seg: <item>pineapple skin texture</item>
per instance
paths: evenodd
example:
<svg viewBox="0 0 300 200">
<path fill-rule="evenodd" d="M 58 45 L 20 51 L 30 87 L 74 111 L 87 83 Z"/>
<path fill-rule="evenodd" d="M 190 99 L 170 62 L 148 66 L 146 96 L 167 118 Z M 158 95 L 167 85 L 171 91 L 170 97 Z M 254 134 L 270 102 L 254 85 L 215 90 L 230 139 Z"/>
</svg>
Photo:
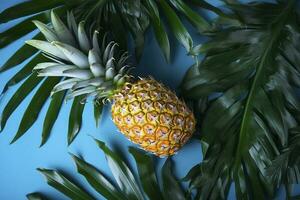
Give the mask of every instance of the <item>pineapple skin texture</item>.
<svg viewBox="0 0 300 200">
<path fill-rule="evenodd" d="M 142 79 L 133 84 L 129 83 L 124 85 L 120 92 L 116 93 L 113 98 L 112 111 L 112 119 L 120 131 L 131 141 L 139 145 L 143 149 L 156 155 L 161 157 L 173 155 L 189 140 L 195 130 L 195 118 L 193 114 L 189 109 L 184 102 L 180 101 L 175 94 L 154 79 L 146 78 L 148 79 Z"/>
</svg>

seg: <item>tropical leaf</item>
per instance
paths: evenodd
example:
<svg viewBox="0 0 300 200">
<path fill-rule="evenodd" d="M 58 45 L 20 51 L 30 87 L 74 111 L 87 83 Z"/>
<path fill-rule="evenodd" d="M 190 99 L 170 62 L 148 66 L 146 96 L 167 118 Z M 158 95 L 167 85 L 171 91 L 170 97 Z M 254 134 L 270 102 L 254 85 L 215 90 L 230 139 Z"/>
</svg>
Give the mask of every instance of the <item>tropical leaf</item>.
<svg viewBox="0 0 300 200">
<path fill-rule="evenodd" d="M 13 143 L 26 133 L 25 132 L 34 124 L 34 123 L 37 119 L 40 112 L 44 104 L 45 104 L 51 93 L 52 88 L 60 81 L 60 78 L 54 77 L 56 78 L 50 77 L 43 82 L 33 97 L 25 112 L 23 116 L 17 132 L 11 143 Z"/>
<path fill-rule="evenodd" d="M 162 170 L 162 176 L 165 188 L 161 189 L 158 183 L 157 174 L 155 173 L 153 160 L 152 156 L 146 154 L 146 153 L 131 147 L 129 150 L 135 159 L 139 174 L 139 179 L 135 178 L 132 171 L 117 153 L 108 148 L 103 142 L 96 140 L 96 142 L 99 147 L 104 153 L 107 159 L 107 163 L 114 177 L 117 184 L 109 180 L 101 171 L 78 156 L 71 154 L 72 157 L 75 162 L 77 168 L 77 172 L 82 175 L 93 189 L 107 199 L 112 200 L 130 200 L 134 199 L 143 200 L 151 199 L 168 200 L 171 196 L 173 200 L 178 200 L 183 199 L 183 191 L 180 187 L 179 181 L 175 179 L 172 173 L 172 165 L 169 158 L 165 163 Z M 39 168 L 38 170 L 46 177 L 48 184 L 69 198 L 81 200 L 82 199 L 99 199 L 99 197 L 93 197 L 80 186 L 62 173 L 56 170 Z M 31 193 L 28 197 L 40 199 L 41 194 Z M 162 195 L 166 190 L 170 196 L 165 197 Z M 142 184 L 142 188 L 138 185 L 140 180 Z M 149 198 L 145 198 L 146 194 Z M 125 183 L 129 185 L 124 185 Z"/>
<path fill-rule="evenodd" d="M 196 199 L 226 199 L 230 185 L 234 182 L 237 199 L 260 199 L 273 198 L 276 190 L 282 184 L 288 185 L 298 183 L 299 177 L 299 157 L 293 153 L 297 151 L 299 132 L 298 133 L 300 108 L 299 99 L 295 86 L 299 87 L 300 73 L 299 47 L 300 41 L 299 17 L 295 0 L 290 1 L 278 1 L 274 3 L 256 2 L 247 4 L 227 2 L 227 6 L 236 18 L 236 20 L 226 21 L 221 29 L 215 33 L 210 41 L 200 46 L 194 50 L 206 55 L 199 66 L 195 65 L 188 71 L 181 86 L 183 95 L 196 103 L 201 99 L 209 97 L 214 93 L 215 98 L 210 98 L 208 109 L 204 116 L 201 132 L 202 151 L 204 156 L 203 162 L 195 168 L 187 177 L 190 182 L 190 189 L 198 188 Z M 240 21 L 241 25 L 237 25 L 236 21 Z M 199 107 L 199 103 L 194 105 Z"/>
<path fill-rule="evenodd" d="M 26 196 L 28 200 L 47 200 L 47 198 L 46 198 L 42 195 L 39 193 L 29 193 L 31 194 L 27 194 Z"/>
<path fill-rule="evenodd" d="M 143 195 L 134 177 L 134 176 L 126 164 L 115 154 L 106 146 L 104 142 L 98 141 L 96 140 L 97 144 L 102 150 L 105 154 L 106 156 L 107 162 L 120 189 L 127 199 L 133 199 L 131 200 L 138 199 L 136 200 L 144 199 Z"/>
<path fill-rule="evenodd" d="M 181 14 L 190 21 L 195 28 L 203 32 L 208 32 L 210 29 L 210 24 L 202 17 L 192 9 L 188 4 L 181 0 L 168 0 L 163 2 L 154 0 L 141 1 L 131 0 L 122 1 L 94 0 L 83 1 L 83 0 L 66 1 L 62 0 L 56 0 L 46 1 L 38 0 L 23 2 L 9 8 L 0 13 L 0 23 L 9 22 L 9 21 L 26 17 L 24 20 L 13 26 L 0 34 L 0 48 L 10 44 L 30 32 L 35 30 L 34 23 L 40 29 L 47 40 L 51 42 L 57 37 L 69 43 L 74 43 L 73 36 L 67 32 L 66 19 L 69 15 L 68 26 L 72 30 L 76 29 L 75 22 L 84 19 L 90 33 L 95 30 L 100 29 L 111 34 L 120 45 L 126 49 L 128 45 L 128 33 L 132 36 L 135 43 L 135 50 L 137 58 L 141 57 L 144 47 L 145 34 L 149 27 L 153 26 L 156 39 L 164 54 L 167 60 L 170 61 L 170 46 L 167 32 L 166 31 L 168 25 L 178 40 L 185 46 L 188 51 L 192 50 L 193 45 L 192 39 L 178 15 Z M 28 43 L 43 50 L 42 53 L 27 45 L 23 46 L 10 57 L 0 69 L 0 73 L 13 68 L 26 61 L 29 62 L 8 81 L 3 90 L 2 94 L 7 91 L 11 87 L 24 80 L 32 74 L 32 70 L 37 64 L 46 62 L 47 58 L 58 59 L 58 62 L 65 62 L 65 57 L 60 51 L 67 48 L 57 43 L 50 44 L 40 41 L 42 33 L 38 33 L 32 40 L 28 41 Z M 76 101 L 72 107 L 71 113 L 69 121 L 68 140 L 68 145 L 75 139 L 80 130 L 84 105 L 81 105 Z M 46 142 L 56 119 L 61 108 L 62 96 L 55 98 L 48 111 L 45 119 L 41 145 Z M 1 126 L 2 131 L 7 120 L 16 108 L 34 88 L 38 83 L 36 78 L 35 83 L 29 86 L 21 85 L 22 89 L 26 89 L 24 93 L 19 91 L 4 111 L 2 115 Z M 96 106 L 94 115 L 97 123 L 100 117 L 102 107 Z M 65 72 L 72 76 L 75 74 L 88 75 L 82 72 L 69 70 Z M 52 22 L 53 29 L 60 34 L 54 35 L 52 29 L 45 26 Z M 67 94 L 66 100 L 79 94 L 79 93 Z M 161 19 L 161 15 L 166 17 L 166 24 Z M 80 46 L 88 43 L 83 41 L 79 41 Z M 15 139 L 24 134 L 22 130 Z M 49 57 L 48 53 L 55 55 L 55 58 Z M 72 13 L 76 16 L 71 19 Z M 47 74 L 52 75 L 46 69 Z M 81 34 L 76 31 L 75 35 Z M 22 98 L 16 99 L 17 95 Z M 210 5 L 209 10 L 214 7 Z M 82 34 L 80 38 L 85 38 Z M 29 80 L 33 81 L 33 76 Z M 27 130 L 32 124 L 28 125 Z M 82 23 L 80 27 L 84 27 Z M 25 84 L 29 84 L 28 80 Z"/>
<path fill-rule="evenodd" d="M 165 57 L 168 62 L 170 61 L 170 46 L 168 36 L 164 27 L 163 24 L 162 20 L 160 19 L 159 12 L 157 8 L 157 6 L 154 0 L 147 0 L 149 1 L 145 1 L 145 5 L 147 10 L 148 10 L 150 19 L 153 24 L 153 27 L 156 39 L 159 45 L 163 52 Z"/>
<path fill-rule="evenodd" d="M 104 105 L 103 104 L 98 102 L 94 102 L 94 117 L 96 124 L 97 128 L 99 124 L 99 122 L 100 122 L 103 109 Z"/>
<path fill-rule="evenodd" d="M 28 95 L 43 79 L 44 78 L 39 77 L 38 78 L 36 74 L 32 74 L 18 89 L 11 98 L 5 106 L 1 115 L 0 121 L 1 127 L 1 131 L 3 130 L 9 118 L 18 106 Z"/>
<path fill-rule="evenodd" d="M 73 102 L 70 113 L 69 117 L 69 121 L 68 138 L 68 144 L 70 145 L 75 138 L 78 134 L 81 128 L 82 120 L 82 116 L 85 105 L 84 101 L 83 103 L 84 96 L 79 96 L 74 99 Z"/>
<path fill-rule="evenodd" d="M 71 199 L 78 200 L 95 200 L 95 198 L 93 197 L 84 190 L 76 183 L 71 180 L 59 172 L 58 171 L 40 168 L 38 168 L 38 172 L 39 171 L 46 177 L 48 184 L 61 192 L 67 196 Z"/>
<path fill-rule="evenodd" d="M 37 0 L 33 1 L 28 1 L 20 3 L 9 8 L 8 8 L 0 13 L 0 23 L 3 23 L 16 19 L 26 16 L 31 15 L 44 11 L 55 8 L 64 4 L 64 1 L 62 0 L 53 0 L 45 2 L 46 1 L 40 0 Z"/>
<path fill-rule="evenodd" d="M 89 183 L 92 187 L 106 198 L 108 199 L 115 200 L 121 200 L 124 198 L 118 188 L 111 184 L 107 178 L 100 172 L 94 167 L 90 164 L 86 162 L 78 157 L 74 155 L 72 155 L 73 158 L 76 164 L 78 173 L 79 173 L 84 176 Z"/>
<path fill-rule="evenodd" d="M 145 153 L 130 146 L 129 151 L 134 157 L 137 164 L 138 169 L 138 173 L 140 177 L 141 183 L 143 187 L 145 192 L 149 198 L 150 199 L 163 199 L 163 196 L 160 191 L 155 171 L 153 162 L 153 158 L 151 156 L 145 155 Z"/>
<path fill-rule="evenodd" d="M 53 126 L 57 118 L 63 102 L 65 95 L 65 91 L 61 91 L 54 94 L 52 98 L 44 120 L 43 127 L 41 146 L 45 144 L 49 137 Z"/>
</svg>

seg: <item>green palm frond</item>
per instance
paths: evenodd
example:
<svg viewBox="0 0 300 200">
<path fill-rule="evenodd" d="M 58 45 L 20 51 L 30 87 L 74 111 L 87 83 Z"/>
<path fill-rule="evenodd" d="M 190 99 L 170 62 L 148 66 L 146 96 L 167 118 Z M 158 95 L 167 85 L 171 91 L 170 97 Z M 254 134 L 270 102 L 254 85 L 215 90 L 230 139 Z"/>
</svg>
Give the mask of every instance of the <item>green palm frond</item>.
<svg viewBox="0 0 300 200">
<path fill-rule="evenodd" d="M 160 186 L 155 169 L 153 157 L 143 152 L 132 147 L 129 147 L 129 151 L 134 158 L 138 169 L 138 178 L 135 177 L 135 173 L 131 170 L 123 159 L 115 152 L 109 149 L 103 142 L 96 140 L 96 142 L 99 147 L 104 153 L 106 157 L 107 163 L 111 171 L 115 181 L 111 181 L 98 169 L 81 158 L 72 154 L 71 155 L 76 165 L 78 173 L 83 176 L 91 187 L 105 198 L 111 200 L 143 200 L 150 199 L 160 200 L 167 199 L 180 200 L 186 199 L 184 191 L 181 188 L 179 181 L 175 179 L 172 170 L 171 160 L 168 158 L 162 168 L 162 189 Z M 39 168 L 38 170 L 46 177 L 48 184 L 63 194 L 71 199 L 88 200 L 99 199 L 99 197 L 95 197 L 90 194 L 78 184 L 58 171 L 50 169 Z M 32 193 L 27 196 L 29 200 L 34 199 L 44 199 L 45 197 L 38 193 Z"/>
<path fill-rule="evenodd" d="M 51 10 L 55 11 L 57 17 L 74 29 L 75 20 L 78 21 L 84 19 L 86 22 L 87 32 L 92 33 L 92 30 L 100 30 L 104 32 L 109 32 L 116 41 L 119 42 L 121 49 L 127 50 L 127 40 L 130 34 L 135 42 L 137 56 L 141 55 L 144 41 L 144 34 L 147 29 L 152 26 L 154 30 L 156 38 L 168 61 L 170 57 L 170 46 L 168 36 L 166 32 L 165 24 L 169 26 L 172 32 L 178 40 L 190 52 L 193 48 L 193 42 L 191 37 L 179 17 L 179 15 L 188 19 L 200 33 L 207 33 L 211 30 L 211 26 L 207 21 L 188 6 L 188 4 L 181 0 L 173 0 L 161 1 L 149 0 L 145 1 L 129 0 L 115 0 L 111 1 L 105 0 L 77 0 L 73 1 L 59 0 L 51 0 L 47 1 L 39 0 L 31 0 L 16 5 L 7 9 L 0 13 L 0 24 L 24 17 L 28 17 L 16 25 L 0 34 L 0 48 L 3 48 L 26 34 L 35 30 L 37 26 L 42 32 L 35 35 L 32 40 L 41 40 L 45 36 L 50 41 L 55 40 L 55 34 L 45 25 L 51 25 Z M 1 92 L 0 97 L 6 93 L 9 89 L 22 81 L 24 81 L 5 107 L 1 116 L 0 131 L 2 131 L 8 119 L 18 106 L 38 85 L 42 83 L 30 105 L 28 107 L 20 125 L 18 132 L 12 142 L 14 142 L 19 138 L 33 125 L 46 101 L 51 95 L 50 86 L 55 84 L 59 80 L 51 78 L 46 80 L 36 76 L 37 73 L 33 69 L 40 63 L 50 62 L 53 57 L 46 56 L 35 48 L 25 44 L 10 57 L 0 69 L 0 73 L 18 66 L 20 64 L 27 62 L 6 84 Z M 42 145 L 46 142 L 60 110 L 65 97 L 65 93 L 61 93 L 53 96 L 45 118 L 42 136 Z M 73 104 L 70 117 L 68 143 L 71 143 L 80 130 L 84 105 L 80 104 L 79 109 L 74 107 L 79 104 L 77 99 Z M 95 104 L 95 118 L 97 122 L 101 114 L 102 104 Z M 47 44 L 43 44 L 37 48 L 46 48 L 51 54 L 53 49 Z M 76 19 L 72 19 L 68 10 L 72 10 Z M 205 9 L 215 11 L 213 6 L 209 7 L 205 4 Z M 38 106 L 34 108 L 34 112 L 31 112 L 35 102 L 38 102 Z M 163 14 L 166 19 L 166 24 L 161 19 Z M 42 94 L 42 101 L 37 98 Z M 31 120 L 25 120 L 27 116 Z M 57 22 L 56 26 L 62 23 Z M 75 34 L 78 30 L 73 30 Z M 66 35 L 66 39 L 71 38 Z M 48 87 L 45 85 L 51 83 Z M 62 36 L 66 34 L 61 33 Z"/>
<path fill-rule="evenodd" d="M 185 77 L 181 86 L 183 96 L 195 102 L 195 106 L 201 108 L 199 102 L 205 98 L 210 97 L 209 105 L 205 113 L 201 129 L 201 139 L 204 161 L 198 165 L 187 175 L 186 180 L 191 181 L 190 187 L 197 190 L 197 199 L 226 199 L 230 186 L 234 182 L 237 199 L 264 199 L 272 198 L 279 186 L 299 183 L 300 177 L 299 153 L 295 153 L 299 150 L 300 99 L 296 89 L 300 84 L 300 41 L 299 14 L 295 0 L 283 1 L 278 1 L 274 3 L 254 2 L 248 4 L 234 3 L 226 3 L 236 20 L 223 20 L 221 16 L 217 21 L 224 27 L 219 31 L 217 31 L 210 41 L 197 47 L 197 53 L 204 53 L 206 56 L 199 66 L 195 65 L 190 68 Z"/>
</svg>

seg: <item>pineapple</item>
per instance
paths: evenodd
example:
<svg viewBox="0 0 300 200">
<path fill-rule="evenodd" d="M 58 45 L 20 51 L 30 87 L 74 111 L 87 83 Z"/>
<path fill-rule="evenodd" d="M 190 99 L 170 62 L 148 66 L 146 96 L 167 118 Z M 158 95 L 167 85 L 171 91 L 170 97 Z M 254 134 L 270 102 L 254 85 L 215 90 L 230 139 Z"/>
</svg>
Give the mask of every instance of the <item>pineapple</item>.
<svg viewBox="0 0 300 200">
<path fill-rule="evenodd" d="M 101 103 L 106 100 L 112 101 L 112 119 L 121 132 L 130 140 L 139 145 L 143 149 L 159 156 L 166 156 L 175 154 L 188 140 L 191 136 L 195 129 L 195 118 L 184 102 L 180 101 L 174 93 L 160 83 L 151 78 L 140 79 L 136 81 L 128 74 L 131 67 L 127 65 L 128 53 L 126 52 L 121 53 L 118 49 L 118 44 L 113 41 L 109 41 L 109 34 L 105 34 L 100 45 L 98 41 L 99 32 L 95 31 L 91 34 L 86 31 L 84 26 L 84 22 L 80 22 L 78 26 L 72 13 L 68 13 L 67 22 L 67 26 L 52 10 L 51 15 L 52 27 L 44 24 L 38 21 L 34 21 L 35 24 L 43 34 L 47 41 L 37 40 L 28 40 L 27 44 L 39 49 L 53 61 L 41 63 L 34 67 L 34 70 L 38 71 L 38 76 L 49 76 L 62 77 L 63 80 L 54 87 L 52 93 L 67 90 L 67 100 L 77 96 L 92 97 L 94 102 Z"/>
</svg>

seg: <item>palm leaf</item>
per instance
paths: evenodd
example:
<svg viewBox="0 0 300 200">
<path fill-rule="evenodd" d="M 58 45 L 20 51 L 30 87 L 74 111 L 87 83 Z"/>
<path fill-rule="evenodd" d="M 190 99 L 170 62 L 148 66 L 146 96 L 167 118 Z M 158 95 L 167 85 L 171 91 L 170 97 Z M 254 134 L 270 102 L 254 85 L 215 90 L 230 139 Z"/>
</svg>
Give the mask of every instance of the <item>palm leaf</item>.
<svg viewBox="0 0 300 200">
<path fill-rule="evenodd" d="M 2 113 L 0 122 L 1 126 L 1 130 L 3 130 L 9 118 L 18 106 L 28 95 L 42 80 L 42 78 L 40 77 L 36 77 L 38 76 L 34 73 L 21 85 L 8 102 L 4 108 Z"/>
<path fill-rule="evenodd" d="M 185 200 L 185 196 L 178 181 L 174 178 L 174 176 L 171 171 L 171 163 L 170 159 L 167 159 L 162 169 L 162 178 L 164 190 L 163 191 L 164 198 L 167 199 Z"/>
<path fill-rule="evenodd" d="M 26 196 L 28 200 L 47 200 L 47 198 L 46 198 L 42 195 L 39 193 L 29 193 L 31 194 L 27 194 Z"/>
<path fill-rule="evenodd" d="M 27 59 L 33 56 L 38 51 L 37 49 L 25 44 L 14 53 L 3 65 L 0 69 L 0 72 L 4 72 L 5 71 L 13 68 L 22 63 Z M 36 39 L 40 39 L 42 38 L 42 34 L 40 33 L 37 34 L 37 35 L 32 38 Z"/>
<path fill-rule="evenodd" d="M 120 189 L 127 199 L 132 199 L 132 200 L 136 199 L 138 200 L 143 199 L 143 195 L 134 177 L 134 176 L 126 164 L 115 154 L 106 146 L 104 142 L 98 141 L 96 141 L 98 146 L 102 149 L 106 156 L 107 162 Z"/>
<path fill-rule="evenodd" d="M 60 6 L 61 6 L 65 3 L 64 2 L 63 0 L 53 0 L 45 2 L 46 1 L 40 0 L 34 0 L 36 1 L 31 1 L 23 2 L 19 4 L 13 6 L 9 8 L 8 8 L 0 13 L 0 23 L 3 23 L 16 19 L 26 16 L 31 15 L 44 11 Z"/>
<path fill-rule="evenodd" d="M 53 126 L 57 118 L 63 102 L 64 100 L 65 95 L 65 91 L 60 91 L 62 92 L 55 93 L 52 98 L 44 120 L 42 136 L 41 146 L 45 144 L 49 137 Z"/>
<path fill-rule="evenodd" d="M 104 105 L 98 102 L 94 102 L 94 117 L 96 124 L 97 128 L 98 126 L 98 125 L 100 122 L 103 109 Z"/>
<path fill-rule="evenodd" d="M 82 116 L 85 105 L 82 101 L 83 101 L 84 96 L 79 96 L 74 99 L 73 102 L 70 113 L 69 117 L 69 121 L 68 138 L 68 144 L 70 145 L 74 139 L 75 139 L 79 132 L 81 128 L 82 120 Z"/>
<path fill-rule="evenodd" d="M 289 1 L 279 1 L 275 3 L 252 3 L 248 4 L 234 3 L 226 3 L 230 10 L 236 16 L 236 20 L 225 22 L 221 30 L 216 32 L 212 39 L 198 48 L 198 53 L 205 53 L 206 57 L 199 66 L 194 65 L 186 75 L 182 84 L 183 93 L 187 98 L 196 102 L 200 99 L 207 97 L 216 92 L 220 96 L 210 101 L 208 109 L 203 119 L 201 139 L 204 161 L 195 170 L 199 173 L 190 173 L 187 179 L 191 181 L 190 188 L 198 188 L 197 199 L 225 199 L 228 193 L 230 185 L 234 182 L 237 199 L 259 199 L 272 198 L 276 189 L 282 184 L 289 184 L 298 183 L 298 177 L 299 163 L 297 157 L 285 151 L 293 146 L 288 138 L 298 137 L 297 132 L 292 132 L 299 124 L 299 113 L 300 109 L 299 98 L 294 86 L 299 87 L 299 47 L 300 42 L 299 15 L 296 11 L 295 0 Z M 292 159 L 297 160 L 295 163 L 287 162 Z M 240 21 L 241 25 L 236 26 L 236 21 Z M 276 173 L 271 175 L 270 171 Z"/>
<path fill-rule="evenodd" d="M 143 152 L 136 149 L 132 147 L 129 147 L 129 152 L 133 155 L 138 167 L 138 173 L 140 177 L 141 183 L 143 187 L 145 192 L 149 198 L 150 199 L 163 199 L 163 197 L 160 191 L 153 163 L 153 158 L 150 156 L 144 154 Z"/>
<path fill-rule="evenodd" d="M 162 191 L 167 191 L 171 195 L 172 199 L 177 200 L 182 199 L 183 192 L 180 187 L 178 180 L 175 179 L 172 173 L 172 165 L 169 159 L 164 163 L 162 175 L 165 188 L 161 189 L 158 183 L 157 175 L 154 170 L 154 164 L 152 161 L 153 158 L 145 153 L 130 146 L 130 153 L 134 156 L 139 173 L 139 180 L 133 175 L 134 173 L 127 165 L 117 153 L 109 149 L 103 142 L 96 140 L 96 143 L 106 156 L 108 165 L 117 183 L 116 184 L 108 179 L 101 171 L 78 156 L 71 154 L 72 157 L 75 162 L 77 168 L 77 172 L 83 176 L 94 190 L 107 199 L 114 200 L 130 200 L 134 199 L 145 200 L 149 198 L 144 197 L 145 193 L 150 199 L 157 199 L 166 200 L 171 198 L 162 196 Z M 72 199 L 98 199 L 101 197 L 94 197 L 87 193 L 82 187 L 60 172 L 56 170 L 39 168 L 38 170 L 46 177 L 48 184 L 66 196 Z M 142 183 L 142 188 L 138 185 L 140 180 Z M 127 183 L 129 185 L 124 185 L 123 183 Z M 34 199 L 33 195 L 30 196 Z M 36 198 L 42 195 L 40 194 Z"/>
<path fill-rule="evenodd" d="M 13 143 L 26 133 L 25 132 L 34 124 L 34 123 L 37 119 L 40 112 L 44 104 L 45 104 L 51 93 L 52 88 L 60 81 L 60 78 L 56 77 L 55 78 L 51 77 L 49 77 L 43 82 L 33 97 L 25 112 L 23 116 L 17 132 L 11 143 Z"/>
<path fill-rule="evenodd" d="M 74 155 L 72 155 L 74 161 L 75 161 L 78 173 L 79 173 L 84 176 L 89 183 L 94 189 L 105 197 L 105 198 L 113 200 L 121 200 L 124 198 L 118 188 L 111 184 L 107 178 L 93 166 L 78 157 Z"/>
<path fill-rule="evenodd" d="M 48 184 L 61 192 L 67 196 L 71 199 L 78 200 L 94 200 L 96 199 L 89 194 L 76 183 L 71 180 L 61 173 L 57 171 L 48 169 L 38 168 L 38 172 L 39 171 L 46 177 Z"/>
</svg>

